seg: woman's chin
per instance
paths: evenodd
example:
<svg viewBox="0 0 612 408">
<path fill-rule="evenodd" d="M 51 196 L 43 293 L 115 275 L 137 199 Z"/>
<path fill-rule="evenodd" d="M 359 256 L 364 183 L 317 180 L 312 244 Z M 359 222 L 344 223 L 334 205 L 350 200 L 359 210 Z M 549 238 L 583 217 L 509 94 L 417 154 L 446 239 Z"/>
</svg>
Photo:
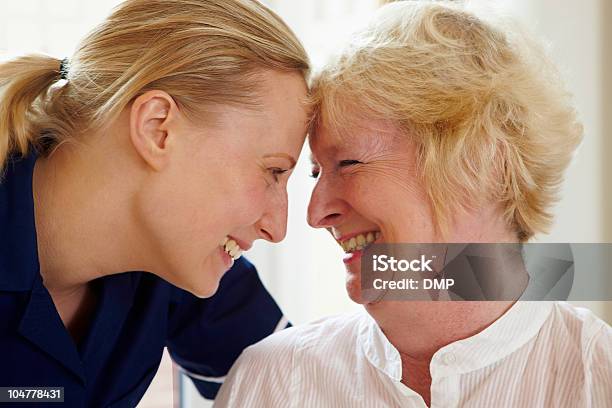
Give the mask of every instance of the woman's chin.
<svg viewBox="0 0 612 408">
<path fill-rule="evenodd" d="M 198 287 L 191 290 L 190 291 L 193 295 L 199 298 L 208 298 L 212 296 L 217 292 L 218 288 L 218 280 L 217 283 L 213 285 L 209 285 L 205 287 Z"/>
<path fill-rule="evenodd" d="M 347 268 L 346 283 L 346 290 L 349 297 L 355 303 L 362 305 L 372 305 L 382 301 L 380 290 L 371 289 L 362 291 L 361 280 L 360 265 L 359 267 Z"/>
<path fill-rule="evenodd" d="M 195 296 L 199 298 L 208 298 L 214 295 L 217 291 L 219 287 L 220 280 L 223 275 L 223 271 L 207 269 L 202 273 L 192 279 L 189 286 L 187 290 Z M 215 269 L 219 269 L 218 267 Z"/>
<path fill-rule="evenodd" d="M 212 296 L 217 292 L 220 281 L 225 274 L 231 267 L 233 262 L 225 252 L 221 254 L 216 251 L 206 261 L 197 268 L 188 268 L 184 270 L 185 274 L 184 276 L 188 276 L 189 281 L 185 283 L 182 288 L 200 298 L 207 298 Z M 229 258 L 229 262 L 225 257 Z M 193 271 L 197 271 L 194 275 Z"/>
<path fill-rule="evenodd" d="M 206 272 L 193 275 L 194 268 L 189 268 L 181 271 L 177 269 L 172 275 L 161 277 L 166 281 L 178 288 L 186 291 L 199 298 L 207 298 L 213 296 L 218 289 L 220 279 L 210 273 L 210 269 Z"/>
<path fill-rule="evenodd" d="M 346 283 L 346 290 L 349 297 L 352 301 L 358 304 L 364 304 L 368 302 L 362 297 L 360 273 L 347 270 Z"/>
</svg>

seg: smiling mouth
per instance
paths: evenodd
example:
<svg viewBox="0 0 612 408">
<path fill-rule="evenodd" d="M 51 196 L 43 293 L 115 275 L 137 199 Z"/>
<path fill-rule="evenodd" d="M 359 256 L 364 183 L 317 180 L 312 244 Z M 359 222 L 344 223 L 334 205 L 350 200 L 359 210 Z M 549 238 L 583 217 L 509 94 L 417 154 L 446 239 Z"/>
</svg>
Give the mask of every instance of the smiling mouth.
<svg viewBox="0 0 612 408">
<path fill-rule="evenodd" d="M 226 236 L 220 245 L 223 249 L 234 261 L 238 259 L 242 254 L 243 250 L 235 240 L 228 236 Z"/>
<path fill-rule="evenodd" d="M 380 238 L 380 231 L 371 231 L 369 232 L 364 232 L 347 239 L 343 240 L 337 240 L 337 241 L 346 253 L 352 253 L 357 251 L 361 251 L 374 242 Z"/>
</svg>

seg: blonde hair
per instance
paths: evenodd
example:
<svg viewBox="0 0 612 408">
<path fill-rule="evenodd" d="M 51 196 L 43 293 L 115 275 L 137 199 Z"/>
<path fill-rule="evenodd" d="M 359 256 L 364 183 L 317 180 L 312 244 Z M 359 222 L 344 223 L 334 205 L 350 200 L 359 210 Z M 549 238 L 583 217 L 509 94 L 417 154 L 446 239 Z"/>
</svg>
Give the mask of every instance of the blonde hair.
<svg viewBox="0 0 612 408">
<path fill-rule="evenodd" d="M 308 74 L 309 62 L 306 53 L 296 36 L 276 14 L 255 0 L 128 0 L 118 6 L 110 16 L 81 41 L 75 54 L 71 57 L 67 81 L 62 84 L 59 59 L 41 55 L 28 55 L 0 64 L 0 169 L 2 169 L 9 155 L 16 152 L 25 155 L 31 145 L 54 145 L 88 131 L 97 130 L 112 122 L 135 97 L 149 90 L 156 89 L 165 91 L 173 97 L 179 107 L 192 119 L 214 104 L 238 104 L 256 108 L 258 92 L 263 89 L 256 77 L 262 68 L 301 73 L 305 78 Z"/>
<path fill-rule="evenodd" d="M 391 120 L 400 131 L 416 142 L 418 168 L 440 232 L 445 233 L 455 211 L 462 208 L 476 208 L 487 199 L 501 205 L 507 223 L 516 233 L 519 241 L 526 241 L 536 233 L 546 231 L 552 221 L 551 206 L 557 199 L 564 172 L 582 138 L 582 128 L 556 71 L 539 46 L 522 31 L 511 25 L 492 26 L 460 6 L 449 4 L 402 1 L 382 7 L 370 26 L 356 35 L 348 47 L 313 79 L 311 92 L 314 111 L 310 134 L 315 135 L 318 128 L 323 125 L 334 134 L 350 137 L 349 131 L 356 118 Z"/>
</svg>

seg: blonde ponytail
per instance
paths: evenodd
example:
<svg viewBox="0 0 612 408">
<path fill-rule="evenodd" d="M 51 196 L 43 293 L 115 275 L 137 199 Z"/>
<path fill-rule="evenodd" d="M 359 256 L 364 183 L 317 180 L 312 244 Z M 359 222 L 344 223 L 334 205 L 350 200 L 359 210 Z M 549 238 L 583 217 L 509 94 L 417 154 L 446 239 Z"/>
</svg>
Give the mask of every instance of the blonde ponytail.
<svg viewBox="0 0 612 408">
<path fill-rule="evenodd" d="M 40 131 L 36 118 L 40 115 L 43 103 L 48 96 L 49 88 L 60 79 L 60 65 L 61 61 L 54 58 L 42 55 L 28 55 L 0 64 L 0 171 L 8 156 L 11 152 L 18 152 L 22 155 L 27 154 L 30 144 L 36 144 L 37 135 Z"/>
<path fill-rule="evenodd" d="M 211 106 L 221 104 L 257 105 L 261 84 L 257 76 L 259 70 L 266 69 L 300 73 L 306 78 L 310 66 L 304 48 L 293 33 L 278 16 L 256 0 L 127 0 L 116 8 L 110 16 L 81 41 L 70 61 L 69 81 L 52 86 L 60 79 L 60 60 L 42 56 L 25 56 L 0 65 L 0 169 L 4 167 L 8 155 L 14 152 L 26 154 L 29 145 L 39 145 L 43 139 L 46 148 L 96 131 L 113 122 L 125 107 L 136 97 L 149 90 L 162 90 L 171 95 L 186 115 L 194 120 L 205 115 Z"/>
</svg>

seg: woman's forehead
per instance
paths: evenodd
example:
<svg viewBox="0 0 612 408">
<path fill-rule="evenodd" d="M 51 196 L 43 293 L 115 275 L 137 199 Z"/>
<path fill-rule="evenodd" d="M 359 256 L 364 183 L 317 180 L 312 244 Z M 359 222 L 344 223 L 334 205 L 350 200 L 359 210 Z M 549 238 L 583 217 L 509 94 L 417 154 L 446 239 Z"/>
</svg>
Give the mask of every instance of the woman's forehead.
<svg viewBox="0 0 612 408">
<path fill-rule="evenodd" d="M 366 148 L 393 142 L 396 138 L 401 136 L 400 129 L 391 120 L 360 118 L 347 118 L 344 122 L 332 124 L 322 120 L 313 130 L 309 135 L 309 141 L 311 149 L 324 153 L 334 152 L 349 147 L 361 147 Z"/>
</svg>

